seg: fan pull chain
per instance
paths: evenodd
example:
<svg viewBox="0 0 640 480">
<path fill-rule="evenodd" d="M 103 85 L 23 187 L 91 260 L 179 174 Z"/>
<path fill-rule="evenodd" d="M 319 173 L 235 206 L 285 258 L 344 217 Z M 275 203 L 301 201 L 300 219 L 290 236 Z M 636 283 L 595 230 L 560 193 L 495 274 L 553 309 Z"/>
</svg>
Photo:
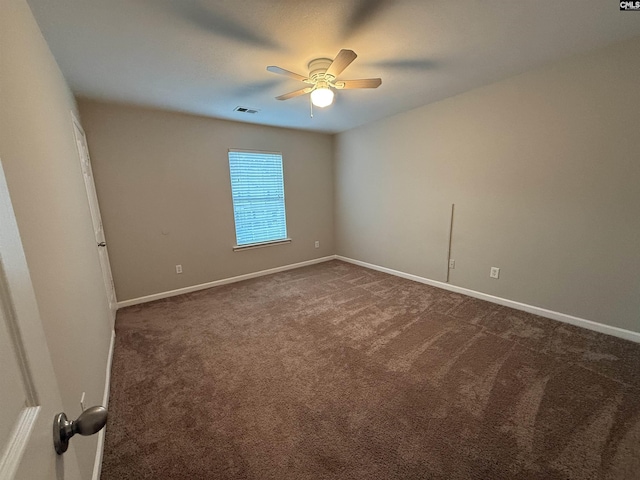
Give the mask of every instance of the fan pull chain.
<svg viewBox="0 0 640 480">
<path fill-rule="evenodd" d="M 309 95 L 310 109 L 310 118 L 313 118 L 313 103 L 310 96 Z"/>
</svg>

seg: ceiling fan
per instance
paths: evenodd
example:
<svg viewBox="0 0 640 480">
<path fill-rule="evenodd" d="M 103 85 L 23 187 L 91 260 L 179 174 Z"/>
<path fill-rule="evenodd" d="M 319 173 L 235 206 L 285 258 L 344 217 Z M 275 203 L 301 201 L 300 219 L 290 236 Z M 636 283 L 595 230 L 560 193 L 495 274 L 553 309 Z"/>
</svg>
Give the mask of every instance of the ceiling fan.
<svg viewBox="0 0 640 480">
<path fill-rule="evenodd" d="M 337 80 L 337 78 L 349 64 L 353 62 L 357 56 L 352 50 L 342 49 L 333 60 L 326 58 L 320 58 L 310 61 L 308 65 L 309 71 L 308 77 L 274 66 L 266 67 L 269 72 L 287 76 L 306 83 L 310 86 L 276 97 L 277 100 L 284 100 L 310 93 L 312 104 L 318 107 L 326 107 L 333 102 L 334 94 L 333 89 L 378 88 L 383 81 L 379 78 L 351 80 Z"/>
</svg>

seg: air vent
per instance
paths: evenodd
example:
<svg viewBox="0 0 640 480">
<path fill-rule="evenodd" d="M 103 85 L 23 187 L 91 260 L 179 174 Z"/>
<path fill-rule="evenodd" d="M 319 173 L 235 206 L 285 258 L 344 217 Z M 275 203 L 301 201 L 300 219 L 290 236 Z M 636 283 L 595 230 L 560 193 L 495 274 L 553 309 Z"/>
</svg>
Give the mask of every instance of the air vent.
<svg viewBox="0 0 640 480">
<path fill-rule="evenodd" d="M 258 113 L 259 110 L 255 109 L 248 108 L 246 107 L 239 106 L 234 109 L 234 111 L 235 111 L 243 113 L 254 114 Z"/>
</svg>

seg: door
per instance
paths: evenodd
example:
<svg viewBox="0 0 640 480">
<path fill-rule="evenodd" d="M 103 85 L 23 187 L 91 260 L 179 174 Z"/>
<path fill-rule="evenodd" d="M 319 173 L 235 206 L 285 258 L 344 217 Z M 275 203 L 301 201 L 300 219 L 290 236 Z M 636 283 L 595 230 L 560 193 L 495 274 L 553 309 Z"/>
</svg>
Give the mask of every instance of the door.
<svg viewBox="0 0 640 480">
<path fill-rule="evenodd" d="M 106 243 L 92 171 L 88 148 L 84 131 L 77 120 L 72 113 L 72 120 L 77 147 L 86 189 L 91 214 L 98 253 L 108 300 L 112 315 L 114 320 L 117 307 L 117 303 Z"/>
<path fill-rule="evenodd" d="M 72 448 L 62 457 L 54 452 L 52 429 L 54 416 L 62 411 L 62 403 L 48 350 L 42 325 L 4 175 L 0 161 L 0 404 L 0 480 L 24 479 L 53 480 L 76 480 L 80 478 L 76 457 Z"/>
</svg>

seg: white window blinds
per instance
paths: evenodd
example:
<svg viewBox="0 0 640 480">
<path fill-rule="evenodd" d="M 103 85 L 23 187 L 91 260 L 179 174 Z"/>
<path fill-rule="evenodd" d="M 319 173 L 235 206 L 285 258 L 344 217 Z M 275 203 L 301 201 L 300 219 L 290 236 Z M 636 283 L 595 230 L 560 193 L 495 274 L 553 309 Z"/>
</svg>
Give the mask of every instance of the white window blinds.
<svg viewBox="0 0 640 480">
<path fill-rule="evenodd" d="M 287 239 L 282 159 L 282 155 L 278 153 L 239 151 L 229 150 L 229 162 L 237 245 L 239 246 L 272 241 Z"/>
</svg>

